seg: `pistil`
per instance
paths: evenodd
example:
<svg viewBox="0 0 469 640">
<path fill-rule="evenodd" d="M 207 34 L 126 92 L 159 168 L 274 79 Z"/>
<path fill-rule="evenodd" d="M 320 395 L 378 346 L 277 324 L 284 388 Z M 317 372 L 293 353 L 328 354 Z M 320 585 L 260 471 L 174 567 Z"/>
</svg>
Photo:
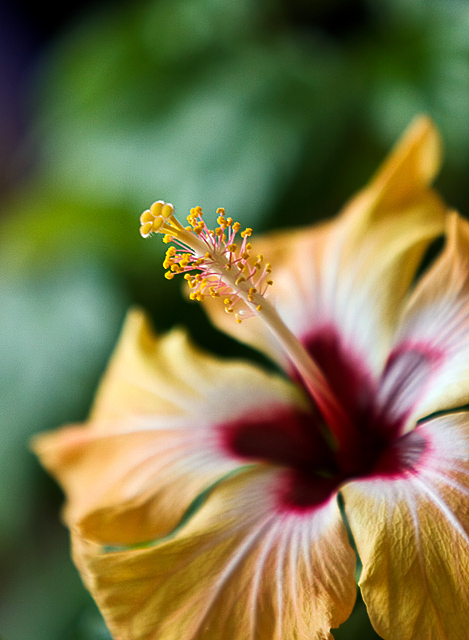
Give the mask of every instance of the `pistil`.
<svg viewBox="0 0 469 640">
<path fill-rule="evenodd" d="M 164 242 L 171 243 L 162 266 L 166 268 L 166 278 L 171 279 L 178 274 L 183 274 L 189 285 L 191 299 L 202 301 L 208 296 L 222 301 L 226 312 L 233 315 L 238 323 L 255 315 L 260 318 L 279 342 L 288 358 L 298 372 L 310 394 L 317 404 L 328 424 L 338 446 L 347 446 L 354 429 L 323 373 L 302 344 L 284 323 L 266 296 L 273 283 L 271 276 L 271 266 L 260 253 L 254 256 L 249 239 L 253 230 L 248 228 L 241 232 L 241 243 L 234 242 L 241 227 L 239 223 L 226 216 L 224 209 L 218 209 L 217 228 L 210 230 L 204 222 L 200 207 L 193 208 L 187 218 L 189 226 L 184 227 L 174 215 L 174 209 L 171 204 L 158 201 L 142 214 L 140 232 L 144 238 L 155 232 L 164 234 Z"/>
</svg>

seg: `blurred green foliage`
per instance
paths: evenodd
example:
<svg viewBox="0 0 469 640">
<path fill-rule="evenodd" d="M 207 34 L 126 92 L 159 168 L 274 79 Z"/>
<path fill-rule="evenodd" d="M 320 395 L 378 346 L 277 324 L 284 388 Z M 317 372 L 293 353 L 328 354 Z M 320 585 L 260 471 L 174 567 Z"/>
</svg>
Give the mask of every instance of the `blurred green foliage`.
<svg viewBox="0 0 469 640">
<path fill-rule="evenodd" d="M 200 343 L 223 352 L 241 349 L 209 327 L 200 310 L 179 297 L 179 284 L 162 279 L 160 242 L 142 241 L 138 234 L 138 214 L 157 198 L 172 201 L 181 214 L 200 203 L 209 218 L 220 205 L 233 217 L 259 230 L 308 223 L 334 213 L 369 177 L 392 143 L 418 112 L 429 112 L 441 129 L 446 145 L 446 161 L 439 185 L 447 200 L 466 214 L 469 207 L 469 5 L 463 0 L 239 0 L 150 0 L 99 5 L 80 21 L 70 25 L 44 54 L 30 93 L 34 116 L 29 139 L 38 153 L 33 172 L 3 204 L 0 232 L 0 360 L 3 372 L 0 382 L 0 519 L 2 600 L 0 604 L 0 631 L 7 640 L 108 640 L 109 636 L 69 560 L 66 533 L 56 518 L 62 498 L 54 483 L 41 471 L 27 448 L 32 433 L 84 418 L 128 305 L 141 304 L 150 311 L 160 331 L 186 317 Z M 337 639 L 370 639 L 375 637 L 360 601 L 351 619 L 336 634 Z"/>
</svg>

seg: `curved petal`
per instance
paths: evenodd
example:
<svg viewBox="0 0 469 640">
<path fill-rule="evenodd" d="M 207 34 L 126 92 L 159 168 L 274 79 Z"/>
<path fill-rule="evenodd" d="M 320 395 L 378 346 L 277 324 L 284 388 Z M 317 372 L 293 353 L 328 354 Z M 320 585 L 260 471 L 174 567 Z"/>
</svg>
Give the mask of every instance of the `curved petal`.
<svg viewBox="0 0 469 640">
<path fill-rule="evenodd" d="M 386 640 L 465 640 L 469 623 L 469 416 L 466 412 L 435 419 L 417 427 L 416 431 L 425 443 L 424 453 L 414 469 L 398 476 L 354 482 L 344 487 L 345 509 L 363 566 L 360 586 L 374 628 Z"/>
<path fill-rule="evenodd" d="M 413 416 L 424 417 L 434 412 L 450 408 L 461 407 L 469 402 L 469 223 L 454 212 L 448 219 L 447 246 L 442 254 L 416 288 L 403 314 L 397 335 L 395 351 L 419 351 L 426 356 L 427 362 L 432 361 L 432 372 L 415 405 Z"/>
<path fill-rule="evenodd" d="M 279 313 L 291 330 L 306 343 L 324 327 L 337 329 L 343 338 L 344 348 L 365 354 L 372 369 L 377 373 L 382 366 L 406 294 L 427 244 L 443 231 L 446 206 L 429 186 L 440 165 L 440 140 L 432 122 L 425 116 L 415 121 L 373 179 L 346 207 L 335 221 L 299 231 L 282 231 L 252 242 L 256 251 L 260 251 L 272 265 L 273 285 L 269 294 Z M 225 331 L 267 353 L 285 366 L 285 358 L 257 317 L 236 326 L 218 304 L 207 300 L 207 308 L 214 322 Z"/>
<path fill-rule="evenodd" d="M 248 363 L 218 359 L 204 354 L 193 347 L 183 332 L 175 331 L 159 339 L 152 334 L 144 316 L 139 310 L 130 313 L 114 356 L 100 388 L 89 424 L 37 436 L 32 445 L 44 465 L 57 479 L 68 495 L 64 518 L 72 527 L 78 520 L 89 538 L 99 536 L 112 544 L 118 538 L 121 542 L 136 543 L 164 535 L 173 528 L 189 505 L 206 487 L 244 462 L 223 446 L 223 426 L 237 420 L 242 423 L 252 421 L 252 416 L 261 413 L 265 419 L 287 409 L 291 411 L 302 407 L 302 398 L 293 385 Z"/>
<path fill-rule="evenodd" d="M 328 630 L 345 620 L 352 610 L 356 591 L 354 576 L 355 556 L 348 542 L 346 530 L 341 519 L 335 496 L 307 516 L 279 511 L 277 491 L 282 479 L 281 472 L 265 468 L 245 471 L 218 484 L 205 503 L 180 530 L 165 540 L 145 548 L 108 552 L 74 532 L 74 558 L 114 637 L 118 640 L 215 640 L 235 637 L 239 640 L 282 640 L 286 638 L 333 639 Z"/>
</svg>

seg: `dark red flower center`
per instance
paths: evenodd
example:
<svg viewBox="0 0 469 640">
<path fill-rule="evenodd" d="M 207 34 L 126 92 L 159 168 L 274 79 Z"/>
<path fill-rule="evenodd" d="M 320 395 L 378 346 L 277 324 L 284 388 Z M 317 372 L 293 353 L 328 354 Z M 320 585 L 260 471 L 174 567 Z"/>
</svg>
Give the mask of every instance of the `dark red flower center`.
<svg viewBox="0 0 469 640">
<path fill-rule="evenodd" d="M 269 410 L 223 425 L 221 429 L 225 449 L 240 458 L 278 465 L 285 469 L 282 501 L 285 507 L 302 510 L 312 508 L 324 502 L 345 482 L 352 479 L 374 476 L 392 476 L 413 472 L 425 449 L 425 442 L 416 429 L 404 435 L 403 430 L 410 413 L 423 392 L 441 357 L 423 344 L 403 345 L 392 352 L 379 379 L 375 379 L 362 359 L 344 348 L 336 331 L 328 327 L 318 331 L 306 341 L 306 347 L 325 375 L 333 392 L 350 420 L 344 428 L 343 436 L 332 445 L 325 420 L 311 402 L 311 410 L 299 410 L 293 407 L 274 406 Z"/>
</svg>

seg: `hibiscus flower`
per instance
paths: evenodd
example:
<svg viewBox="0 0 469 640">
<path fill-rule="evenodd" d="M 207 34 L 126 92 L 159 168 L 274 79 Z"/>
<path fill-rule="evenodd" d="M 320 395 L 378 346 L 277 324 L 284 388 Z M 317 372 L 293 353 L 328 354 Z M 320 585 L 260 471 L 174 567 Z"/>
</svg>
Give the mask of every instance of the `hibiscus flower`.
<svg viewBox="0 0 469 640">
<path fill-rule="evenodd" d="M 168 279 L 184 272 L 193 298 L 202 301 L 215 325 L 266 354 L 278 367 L 270 372 L 251 362 L 217 358 L 195 348 L 182 328 L 155 337 L 142 310 L 131 310 L 86 424 L 39 436 L 33 446 L 45 467 L 57 478 L 68 496 L 63 517 L 71 530 L 74 561 L 116 640 L 314 640 L 332 638 L 330 631 L 349 618 L 356 598 L 356 549 L 362 566 L 359 584 L 372 624 L 380 636 L 388 640 L 464 640 L 469 626 L 469 416 L 464 407 L 469 401 L 469 224 L 443 204 L 430 185 L 440 165 L 440 142 L 433 124 L 425 116 L 416 120 L 368 186 L 352 199 L 337 219 L 310 228 L 274 233 L 251 243 L 251 229 L 243 231 L 220 210 L 217 230 L 207 230 L 199 208 L 192 209 L 186 229 L 176 220 L 172 206 L 159 201 L 141 216 L 142 236 L 161 231 L 171 246 L 165 260 Z M 432 241 L 444 234 L 445 248 L 425 271 L 421 263 Z"/>
</svg>

